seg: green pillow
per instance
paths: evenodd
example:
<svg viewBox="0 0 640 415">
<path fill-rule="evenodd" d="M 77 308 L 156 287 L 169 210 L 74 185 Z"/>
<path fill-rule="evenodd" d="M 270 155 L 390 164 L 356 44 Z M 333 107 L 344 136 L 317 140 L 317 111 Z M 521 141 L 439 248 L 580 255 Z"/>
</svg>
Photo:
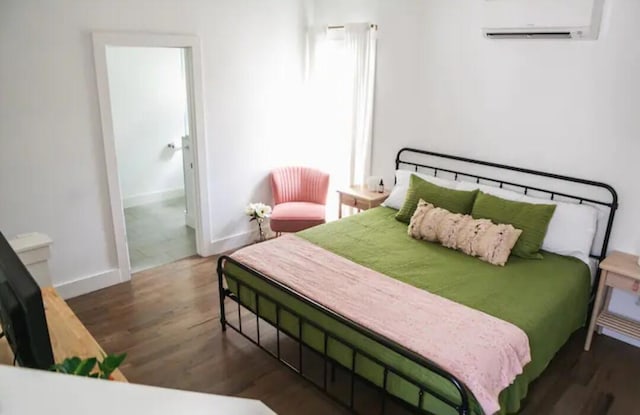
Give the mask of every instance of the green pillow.
<svg viewBox="0 0 640 415">
<path fill-rule="evenodd" d="M 398 221 L 409 223 L 417 207 L 419 200 L 422 199 L 429 203 L 447 210 L 453 213 L 459 213 L 466 214 L 470 213 L 478 190 L 470 191 L 459 191 L 438 186 L 422 179 L 415 175 L 411 175 L 409 188 L 407 192 L 404 204 L 395 217 Z"/>
<path fill-rule="evenodd" d="M 538 204 L 533 204 L 507 200 L 481 192 L 480 191 L 475 200 L 471 214 L 475 219 L 484 218 L 492 220 L 495 224 L 510 224 L 523 231 L 512 251 L 514 255 L 524 258 L 541 259 L 542 255 L 539 252 L 546 234 L 549 223 L 554 213 L 556 205 Z"/>
</svg>

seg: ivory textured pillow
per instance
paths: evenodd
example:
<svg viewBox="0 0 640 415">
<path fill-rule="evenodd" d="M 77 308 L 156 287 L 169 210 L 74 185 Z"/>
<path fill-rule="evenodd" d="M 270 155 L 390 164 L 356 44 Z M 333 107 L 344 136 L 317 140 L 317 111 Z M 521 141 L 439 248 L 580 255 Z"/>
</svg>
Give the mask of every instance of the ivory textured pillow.
<svg viewBox="0 0 640 415">
<path fill-rule="evenodd" d="M 512 250 L 523 231 L 510 225 L 502 224 L 495 225 L 489 219 L 474 219 L 469 215 L 452 213 L 444 209 L 435 207 L 431 204 L 420 199 L 418 206 L 411 219 L 408 229 L 408 234 L 414 238 L 434 242 L 439 242 L 446 247 L 459 250 L 468 255 L 474 256 L 486 262 L 496 265 L 504 266 L 507 261 Z"/>
</svg>

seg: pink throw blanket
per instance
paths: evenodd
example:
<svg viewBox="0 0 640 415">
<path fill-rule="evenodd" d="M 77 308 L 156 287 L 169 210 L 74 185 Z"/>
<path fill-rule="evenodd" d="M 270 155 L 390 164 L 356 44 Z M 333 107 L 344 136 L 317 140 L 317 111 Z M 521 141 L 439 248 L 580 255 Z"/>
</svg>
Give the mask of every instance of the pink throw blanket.
<svg viewBox="0 0 640 415">
<path fill-rule="evenodd" d="M 501 391 L 511 384 L 531 359 L 528 338 L 521 329 L 510 323 L 404 283 L 355 263 L 293 235 L 285 235 L 277 239 L 245 248 L 234 253 L 232 257 L 341 315 L 436 363 L 462 381 L 469 389 L 487 414 L 493 414 L 500 409 L 498 398 Z"/>
</svg>

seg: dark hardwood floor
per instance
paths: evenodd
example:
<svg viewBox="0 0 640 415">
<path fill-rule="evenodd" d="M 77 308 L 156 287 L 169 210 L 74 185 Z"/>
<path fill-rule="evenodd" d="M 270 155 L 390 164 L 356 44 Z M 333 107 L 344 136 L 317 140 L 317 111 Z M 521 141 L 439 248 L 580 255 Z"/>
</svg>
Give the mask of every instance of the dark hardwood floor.
<svg viewBox="0 0 640 415">
<path fill-rule="evenodd" d="M 280 415 L 303 413 L 307 415 L 348 414 L 346 410 L 235 332 L 222 333 L 218 320 L 218 300 L 214 259 L 190 258 L 169 265 L 135 274 L 132 281 L 69 300 L 69 305 L 107 352 L 116 353 L 126 352 L 128 356 L 122 371 L 131 382 L 186 390 L 239 396 L 260 399 Z M 640 350 L 604 336 L 596 336 L 591 351 L 586 353 L 582 350 L 585 332 L 580 330 L 569 341 L 542 376 L 532 386 L 520 414 L 527 415 L 619 415 L 640 414 Z"/>
</svg>

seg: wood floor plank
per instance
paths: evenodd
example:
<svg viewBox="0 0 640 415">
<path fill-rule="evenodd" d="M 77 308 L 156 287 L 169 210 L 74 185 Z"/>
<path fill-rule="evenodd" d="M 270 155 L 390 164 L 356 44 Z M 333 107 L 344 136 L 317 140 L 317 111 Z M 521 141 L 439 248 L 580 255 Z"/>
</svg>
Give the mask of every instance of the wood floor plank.
<svg viewBox="0 0 640 415">
<path fill-rule="evenodd" d="M 281 415 L 302 413 L 306 415 L 347 414 L 346 410 L 244 338 L 231 331 L 224 333 L 220 330 L 215 258 L 205 259 L 194 257 L 133 275 L 132 281 L 69 300 L 69 305 L 105 350 L 112 353 L 127 352 L 128 358 L 121 370 L 130 382 L 180 389 L 239 396 L 260 399 Z M 532 384 L 521 411 L 521 415 L 621 415 L 640 414 L 640 350 L 605 336 L 596 336 L 591 351 L 587 353 L 582 350 L 586 331 L 582 330 L 572 336 L 541 377 Z"/>
</svg>

